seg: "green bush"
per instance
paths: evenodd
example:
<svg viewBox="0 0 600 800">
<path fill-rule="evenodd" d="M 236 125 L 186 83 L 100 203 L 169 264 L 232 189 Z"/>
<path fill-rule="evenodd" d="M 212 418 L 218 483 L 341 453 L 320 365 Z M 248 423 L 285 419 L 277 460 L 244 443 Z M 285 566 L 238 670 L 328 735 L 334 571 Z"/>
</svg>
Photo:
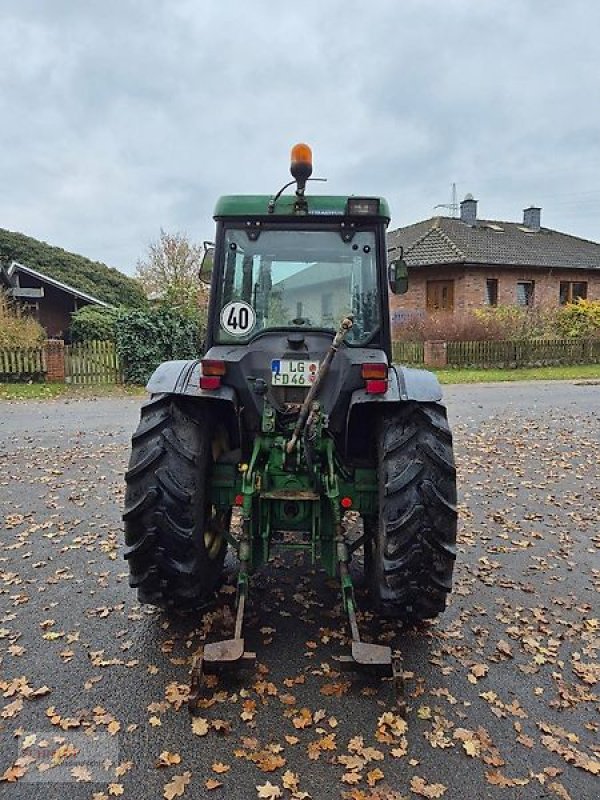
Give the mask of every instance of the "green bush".
<svg viewBox="0 0 600 800">
<path fill-rule="evenodd" d="M 557 332 L 561 337 L 570 338 L 593 338 L 600 337 L 600 300 L 592 301 L 580 299 L 577 302 L 564 306 L 558 311 L 556 323 Z"/>
<path fill-rule="evenodd" d="M 164 306 L 143 310 L 121 310 L 118 315 L 115 330 L 116 347 L 127 383 L 144 384 L 158 365 L 167 360 L 195 358 L 200 355 L 204 317 L 198 309 L 175 309 Z"/>
<path fill-rule="evenodd" d="M 525 307 L 514 305 L 508 305 L 476 309 L 472 312 L 476 318 L 488 328 L 491 334 L 488 338 L 492 339 L 513 340 L 529 340 L 543 338 L 551 338 L 555 336 L 556 308 L 547 305 L 539 304 L 532 307 Z"/>
<path fill-rule="evenodd" d="M 88 304 L 73 314 L 70 329 L 72 342 L 82 342 L 96 340 L 100 341 L 115 340 L 116 323 L 119 311 L 113 308 L 107 308 Z"/>
</svg>

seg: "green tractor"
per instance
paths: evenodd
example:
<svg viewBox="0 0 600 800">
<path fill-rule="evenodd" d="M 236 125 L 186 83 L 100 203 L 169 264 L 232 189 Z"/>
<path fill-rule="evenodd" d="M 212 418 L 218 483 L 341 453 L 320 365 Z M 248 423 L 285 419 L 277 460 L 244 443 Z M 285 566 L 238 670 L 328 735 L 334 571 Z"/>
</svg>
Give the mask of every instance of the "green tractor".
<svg viewBox="0 0 600 800">
<path fill-rule="evenodd" d="M 373 669 L 399 677 L 390 648 L 360 641 L 349 563 L 355 550 L 364 547 L 364 566 L 373 603 L 379 614 L 409 622 L 431 619 L 444 610 L 452 582 L 457 527 L 456 478 L 451 436 L 439 383 L 433 374 L 392 364 L 388 291 L 399 293 L 407 290 L 407 269 L 401 253 L 388 262 L 385 235 L 390 216 L 386 200 L 371 197 L 307 196 L 305 189 L 313 168 L 310 147 L 297 144 L 292 151 L 292 180 L 275 196 L 224 196 L 215 209 L 216 244 L 205 252 L 212 266 L 206 349 L 203 359 L 162 363 L 147 385 L 151 398 L 142 408 L 126 476 L 125 531 L 131 586 L 137 589 L 140 602 L 175 610 L 199 610 L 211 601 L 220 582 L 227 548 L 233 547 L 240 561 L 234 638 L 204 645 L 194 669 L 193 694 L 195 698 L 202 673 L 253 661 L 254 654 L 245 651 L 242 627 L 250 574 L 268 561 L 274 548 L 306 552 L 332 576 L 338 576 L 352 635 L 352 656 L 345 659 L 350 667 Z M 352 538 L 346 532 L 345 513 L 361 514 L 362 535 Z M 232 511 L 238 506 L 242 525 L 231 530 Z M 284 189 L 295 183 L 295 194 L 283 195 Z"/>
</svg>

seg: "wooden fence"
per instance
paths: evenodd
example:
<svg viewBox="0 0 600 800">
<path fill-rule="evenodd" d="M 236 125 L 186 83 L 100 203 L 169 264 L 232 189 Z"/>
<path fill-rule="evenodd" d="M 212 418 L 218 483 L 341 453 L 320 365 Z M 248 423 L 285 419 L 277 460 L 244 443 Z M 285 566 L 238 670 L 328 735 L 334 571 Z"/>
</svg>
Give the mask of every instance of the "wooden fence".
<svg viewBox="0 0 600 800">
<path fill-rule="evenodd" d="M 35 348 L 22 348 L 0 349 L 0 380 L 22 381 L 33 380 L 39 380 L 43 378 L 47 370 L 45 349 L 41 347 Z"/>
<path fill-rule="evenodd" d="M 571 364 L 600 363 L 600 340 L 589 340 L 557 339 L 556 340 L 480 341 L 446 342 L 446 359 L 448 367 L 505 368 L 567 365 Z M 393 342 L 393 361 L 406 364 L 423 364 L 425 360 L 423 343 Z"/>
<path fill-rule="evenodd" d="M 423 342 L 401 342 L 395 341 L 392 345 L 393 361 L 402 364 L 423 364 L 424 360 L 424 346 Z"/>
<path fill-rule="evenodd" d="M 531 366 L 553 366 L 583 363 L 600 363 L 600 340 L 584 340 L 558 339 L 556 340 L 547 340 L 448 342 L 446 349 L 448 366 L 459 367 L 485 367 L 509 368 Z"/>
<path fill-rule="evenodd" d="M 563 339 L 555 340 L 446 342 L 446 361 L 448 367 L 504 368 L 600 363 L 600 340 L 582 340 Z M 110 384 L 122 382 L 122 373 L 113 341 L 93 341 L 61 347 L 60 351 L 64 351 L 64 381 L 76 385 Z M 48 355 L 45 347 L 29 348 L 0 349 L 0 381 L 44 380 L 48 372 Z M 424 365 L 424 343 L 393 342 L 393 361 L 401 364 Z M 47 377 L 51 380 L 62 380 L 62 377 Z M 58 351 L 61 366 L 63 353 Z"/>
<path fill-rule="evenodd" d="M 110 341 L 92 341 L 65 346 L 65 382 L 76 385 L 110 384 L 122 382 L 121 370 L 114 343 Z"/>
</svg>

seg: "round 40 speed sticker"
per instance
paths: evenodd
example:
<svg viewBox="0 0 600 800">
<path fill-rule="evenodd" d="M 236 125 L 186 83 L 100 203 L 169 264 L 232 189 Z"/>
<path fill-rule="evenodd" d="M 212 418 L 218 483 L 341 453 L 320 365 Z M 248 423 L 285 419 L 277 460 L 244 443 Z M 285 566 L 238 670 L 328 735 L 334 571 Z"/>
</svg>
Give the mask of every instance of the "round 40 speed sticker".
<svg viewBox="0 0 600 800">
<path fill-rule="evenodd" d="M 256 323 L 256 316 L 255 311 L 252 306 L 243 301 L 231 301 L 222 308 L 220 316 L 220 324 L 224 331 L 233 336 L 243 337 L 250 333 L 253 329 Z"/>
</svg>

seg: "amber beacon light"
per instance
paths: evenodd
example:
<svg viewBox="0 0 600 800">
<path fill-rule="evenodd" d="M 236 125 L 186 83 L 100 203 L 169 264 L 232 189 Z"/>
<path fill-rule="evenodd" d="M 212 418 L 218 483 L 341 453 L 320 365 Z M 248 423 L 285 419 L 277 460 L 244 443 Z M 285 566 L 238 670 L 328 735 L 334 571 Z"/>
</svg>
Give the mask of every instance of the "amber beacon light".
<svg viewBox="0 0 600 800">
<path fill-rule="evenodd" d="M 311 148 L 307 145 L 302 143 L 298 143 L 291 149 L 291 174 L 297 182 L 300 192 L 304 191 L 306 182 L 312 173 L 312 153 Z"/>
</svg>

